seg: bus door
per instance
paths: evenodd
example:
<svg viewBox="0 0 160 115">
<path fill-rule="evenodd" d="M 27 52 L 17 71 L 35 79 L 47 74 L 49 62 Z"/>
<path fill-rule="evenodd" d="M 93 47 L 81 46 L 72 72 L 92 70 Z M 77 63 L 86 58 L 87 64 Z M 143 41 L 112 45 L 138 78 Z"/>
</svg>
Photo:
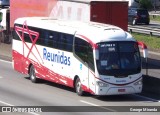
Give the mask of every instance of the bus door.
<svg viewBox="0 0 160 115">
<path fill-rule="evenodd" d="M 93 49 L 91 45 L 89 43 L 88 47 L 88 51 L 87 49 L 88 53 L 88 58 L 87 56 L 88 60 L 88 71 L 89 69 L 88 75 L 88 79 L 89 89 L 93 91 L 95 91 L 95 84 L 96 86 L 95 81 L 95 73 L 94 75 L 95 71 L 94 60 L 93 53 Z"/>
<path fill-rule="evenodd" d="M 92 80 L 94 80 L 92 76 L 93 76 L 92 72 L 94 72 L 94 67 L 93 54 L 93 50 L 91 45 L 86 41 L 80 38 L 76 37 L 75 39 L 74 50 L 77 58 L 77 56 L 78 56 L 77 60 L 78 58 L 80 62 L 80 65 L 78 65 L 79 67 L 79 75 L 81 76 L 80 79 L 86 90 L 90 89 L 92 85 L 90 84 L 92 84 Z"/>
<path fill-rule="evenodd" d="M 88 73 L 89 73 L 88 64 L 88 49 L 87 45 L 88 47 L 88 42 L 84 40 L 79 37 L 75 37 L 74 46 L 74 52 L 76 59 L 76 66 L 73 66 L 77 68 L 73 68 L 75 72 L 78 76 L 79 77 L 82 84 L 83 84 L 83 88 L 85 88 L 85 89 L 89 87 L 89 83 L 88 82 L 89 78 Z"/>
</svg>

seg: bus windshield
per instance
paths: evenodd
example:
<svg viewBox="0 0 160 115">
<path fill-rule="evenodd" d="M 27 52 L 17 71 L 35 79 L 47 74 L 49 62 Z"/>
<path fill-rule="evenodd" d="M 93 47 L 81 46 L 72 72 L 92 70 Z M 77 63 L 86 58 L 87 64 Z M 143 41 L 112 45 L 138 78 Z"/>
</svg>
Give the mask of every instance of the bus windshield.
<svg viewBox="0 0 160 115">
<path fill-rule="evenodd" d="M 130 41 L 121 41 L 117 42 L 104 42 L 96 44 L 98 45 L 99 54 L 99 58 L 96 62 L 97 64 L 97 68 L 100 75 L 109 75 L 117 77 L 123 77 L 127 76 L 131 74 L 136 74 L 140 72 L 141 70 L 141 61 L 140 54 L 139 50 L 138 45 L 136 42 Z"/>
</svg>

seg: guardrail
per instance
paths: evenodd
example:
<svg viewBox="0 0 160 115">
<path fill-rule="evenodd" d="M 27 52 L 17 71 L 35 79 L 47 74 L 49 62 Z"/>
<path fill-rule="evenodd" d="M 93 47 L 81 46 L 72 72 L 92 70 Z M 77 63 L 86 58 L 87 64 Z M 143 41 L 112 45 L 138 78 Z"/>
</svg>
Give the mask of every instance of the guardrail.
<svg viewBox="0 0 160 115">
<path fill-rule="evenodd" d="M 160 28 L 156 28 L 146 27 L 141 26 L 143 27 L 138 26 L 134 26 L 128 25 L 128 32 L 132 33 L 133 32 L 140 33 L 147 34 L 151 36 L 154 36 L 152 35 L 156 36 L 160 36 Z"/>
<path fill-rule="evenodd" d="M 151 16 L 160 16 L 160 12 L 158 11 L 159 12 L 154 12 L 148 14 Z"/>
</svg>

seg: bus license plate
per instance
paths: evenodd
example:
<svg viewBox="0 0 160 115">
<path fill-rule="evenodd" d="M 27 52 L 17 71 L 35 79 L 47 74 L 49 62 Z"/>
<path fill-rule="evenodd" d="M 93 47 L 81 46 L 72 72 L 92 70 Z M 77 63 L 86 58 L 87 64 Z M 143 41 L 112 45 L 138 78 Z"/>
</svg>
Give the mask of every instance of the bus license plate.
<svg viewBox="0 0 160 115">
<path fill-rule="evenodd" d="M 118 89 L 118 92 L 125 92 L 125 89 Z"/>
</svg>

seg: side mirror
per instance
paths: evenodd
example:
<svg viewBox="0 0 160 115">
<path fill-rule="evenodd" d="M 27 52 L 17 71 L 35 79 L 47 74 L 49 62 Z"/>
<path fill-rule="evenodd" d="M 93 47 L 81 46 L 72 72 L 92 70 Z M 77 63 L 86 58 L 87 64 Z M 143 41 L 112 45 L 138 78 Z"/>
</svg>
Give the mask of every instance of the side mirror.
<svg viewBox="0 0 160 115">
<path fill-rule="evenodd" d="M 147 60 L 148 56 L 148 50 L 146 45 L 142 42 L 138 41 L 138 46 L 140 46 L 142 48 L 143 52 L 143 57 L 145 58 L 146 62 L 146 75 L 148 75 L 148 58 Z"/>
<path fill-rule="evenodd" d="M 142 42 L 138 41 L 137 44 L 138 42 L 138 46 L 140 46 L 142 48 L 143 52 L 143 57 L 146 58 L 148 57 L 148 50 L 146 45 Z"/>
<path fill-rule="evenodd" d="M 96 60 L 99 60 L 99 50 L 97 49 L 95 49 L 95 56 Z"/>
</svg>

